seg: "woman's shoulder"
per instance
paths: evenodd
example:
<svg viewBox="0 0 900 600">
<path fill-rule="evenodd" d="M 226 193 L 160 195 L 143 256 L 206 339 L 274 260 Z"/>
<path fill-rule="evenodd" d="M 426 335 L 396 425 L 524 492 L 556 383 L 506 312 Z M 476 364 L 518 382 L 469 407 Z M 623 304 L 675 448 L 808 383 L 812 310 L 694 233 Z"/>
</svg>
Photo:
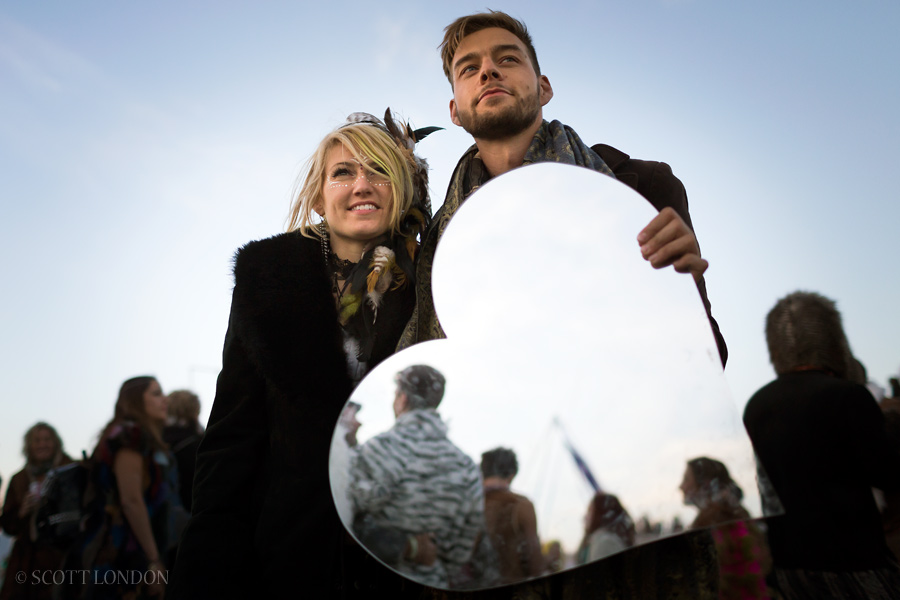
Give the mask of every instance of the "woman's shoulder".
<svg viewBox="0 0 900 600">
<path fill-rule="evenodd" d="M 291 265 L 299 261 L 307 260 L 322 253 L 320 240 L 307 237 L 298 231 L 293 231 L 279 234 L 265 239 L 252 241 L 242 246 L 235 252 L 234 261 L 234 271 L 236 277 L 249 273 L 276 268 L 280 265 Z"/>
<path fill-rule="evenodd" d="M 604 528 L 600 528 L 591 533 L 588 540 L 588 554 L 589 560 L 597 560 L 626 549 L 626 544 L 616 533 Z"/>
<path fill-rule="evenodd" d="M 239 316 L 239 320 L 264 321 L 268 323 L 264 328 L 283 327 L 299 307 L 307 311 L 313 310 L 330 316 L 335 311 L 330 293 L 331 285 L 326 269 L 320 242 L 302 235 L 299 230 L 248 243 L 236 251 L 234 262 L 234 288 L 233 309 Z M 336 323 L 336 314 L 330 319 Z M 300 318 L 305 323 L 309 319 Z"/>
<path fill-rule="evenodd" d="M 14 489 L 18 491 L 25 490 L 26 492 L 30 482 L 30 478 L 28 473 L 27 466 L 26 466 L 12 476 L 9 481 L 8 489 L 12 490 Z"/>
<path fill-rule="evenodd" d="M 115 455 L 119 450 L 128 449 L 145 455 L 150 449 L 150 444 L 145 433 L 138 423 L 131 421 L 117 421 L 108 426 L 102 435 L 95 454 L 97 459 L 102 462 L 112 463 Z"/>
<path fill-rule="evenodd" d="M 732 501 L 722 500 L 711 502 L 699 512 L 691 527 L 696 529 L 713 526 L 737 520 L 745 520 L 751 518 L 746 509 L 740 503 Z"/>
<path fill-rule="evenodd" d="M 618 534 L 611 530 L 604 527 L 600 527 L 592 532 L 589 537 L 592 543 L 598 543 L 611 544 L 624 545 L 624 544 Z"/>
</svg>

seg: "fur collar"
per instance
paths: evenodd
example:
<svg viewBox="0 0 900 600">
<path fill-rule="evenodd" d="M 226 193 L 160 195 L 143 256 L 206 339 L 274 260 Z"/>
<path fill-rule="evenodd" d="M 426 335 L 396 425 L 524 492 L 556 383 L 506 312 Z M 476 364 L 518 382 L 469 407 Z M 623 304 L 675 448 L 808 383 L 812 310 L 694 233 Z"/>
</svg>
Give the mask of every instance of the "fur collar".
<svg viewBox="0 0 900 600">
<path fill-rule="evenodd" d="M 237 336 L 258 372 L 270 383 L 289 395 L 326 394 L 348 397 L 351 389 L 342 346 L 342 336 L 319 241 L 302 236 L 299 232 L 292 232 L 249 243 L 236 252 L 234 264 L 235 284 L 230 325 L 231 334 Z"/>
</svg>

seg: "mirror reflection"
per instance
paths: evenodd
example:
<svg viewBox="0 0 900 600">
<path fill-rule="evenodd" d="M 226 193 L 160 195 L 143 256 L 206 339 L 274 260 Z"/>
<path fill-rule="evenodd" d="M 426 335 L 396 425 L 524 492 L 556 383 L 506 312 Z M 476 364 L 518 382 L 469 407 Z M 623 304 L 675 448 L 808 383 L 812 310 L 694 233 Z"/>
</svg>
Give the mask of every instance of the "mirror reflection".
<svg viewBox="0 0 900 600">
<path fill-rule="evenodd" d="M 691 278 L 668 270 L 655 271 L 642 260 L 635 237 L 656 211 L 638 193 L 608 177 L 581 168 L 546 163 L 515 170 L 486 184 L 462 206 L 445 232 L 434 260 L 433 284 L 436 310 L 449 339 L 423 343 L 391 356 L 364 378 L 348 402 L 334 436 L 331 459 L 332 492 L 346 528 L 376 557 L 410 579 L 443 589 L 478 589 L 507 584 L 577 566 L 692 528 L 721 527 L 762 516 L 752 450 L 726 385 L 706 313 Z M 751 537 L 754 525 L 741 525 Z"/>
</svg>

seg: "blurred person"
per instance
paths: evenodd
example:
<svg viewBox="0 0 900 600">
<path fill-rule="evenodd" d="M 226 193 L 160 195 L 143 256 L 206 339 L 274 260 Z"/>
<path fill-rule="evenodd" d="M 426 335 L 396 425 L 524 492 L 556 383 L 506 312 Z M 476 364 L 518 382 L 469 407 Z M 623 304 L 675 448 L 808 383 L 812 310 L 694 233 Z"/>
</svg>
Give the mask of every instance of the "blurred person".
<svg viewBox="0 0 900 600">
<path fill-rule="evenodd" d="M 900 570 L 886 543 L 881 520 L 872 492 L 873 487 L 888 491 L 900 490 L 900 456 L 887 437 L 884 416 L 866 387 L 848 379 L 852 372 L 850 348 L 834 301 L 812 292 L 795 292 L 780 299 L 766 316 L 765 332 L 770 358 L 778 378 L 757 391 L 745 406 L 744 421 L 760 464 L 784 507 L 784 515 L 768 519 L 768 535 L 778 588 L 785 598 L 896 598 L 900 592 Z"/>
<path fill-rule="evenodd" d="M 362 406 L 358 403 L 351 401 L 346 404 L 339 418 L 337 427 L 331 445 L 329 464 L 329 474 L 333 490 L 342 490 L 346 492 L 349 488 L 349 473 L 351 454 L 358 444 L 356 435 L 361 425 L 357 415 Z M 349 497 L 344 493 L 334 496 L 335 507 L 342 522 L 347 523 L 353 523 L 353 512 Z"/>
<path fill-rule="evenodd" d="M 532 503 L 528 498 L 510 491 L 510 486 L 518 471 L 517 457 L 511 449 L 497 448 L 483 453 L 480 467 L 482 475 L 485 505 L 485 526 L 490 541 L 499 559 L 499 573 L 504 583 L 514 582 L 540 575 L 545 567 L 538 535 L 535 510 Z"/>
<path fill-rule="evenodd" d="M 235 256 L 232 307 L 223 350 L 223 364 L 206 433 L 198 450 L 191 518 L 182 537 L 170 588 L 170 598 L 189 600 L 289 596 L 329 598 L 388 589 L 391 596 L 405 583 L 362 550 L 345 532 L 332 499 L 328 475 L 332 432 L 356 382 L 368 371 L 392 353 L 415 302 L 413 261 L 418 250 L 417 239 L 430 219 L 426 163 L 413 152 L 414 144 L 428 133 L 395 120 L 388 109 L 383 120 L 358 112 L 323 138 L 298 182 L 287 233 L 245 245 Z"/>
<path fill-rule="evenodd" d="M 741 504 L 743 493 L 740 487 L 733 481 L 727 468 L 721 461 L 705 457 L 700 457 L 688 461 L 682 482 L 679 487 L 683 494 L 685 504 L 697 507 L 700 511 L 690 527 L 694 528 L 705 527 L 737 519 L 747 519 L 751 517 Z"/>
<path fill-rule="evenodd" d="M 627 549 L 635 544 L 636 529 L 632 519 L 616 496 L 602 492 L 597 492 L 589 504 L 585 519 L 585 534 L 577 554 L 578 564 L 583 564 L 604 558 Z"/>
<path fill-rule="evenodd" d="M 552 540 L 542 544 L 542 553 L 544 557 L 545 566 L 544 568 L 545 572 L 550 574 L 558 572 L 564 567 L 564 557 L 562 551 L 561 543 L 557 540 Z"/>
<path fill-rule="evenodd" d="M 55 428 L 44 422 L 38 422 L 28 429 L 24 436 L 22 453 L 26 460 L 25 467 L 13 476 L 9 483 L 0 520 L 0 526 L 7 534 L 16 538 L 8 558 L 6 573 L 0 593 L 0 600 L 29 599 L 48 599 L 52 597 L 53 587 L 36 582 L 30 576 L 35 571 L 55 570 L 61 568 L 64 552 L 48 544 L 35 541 L 34 521 L 36 510 L 40 501 L 41 486 L 50 470 L 73 461 L 64 451 L 62 441 Z M 29 575 L 23 583 L 17 580 L 15 576 L 20 571 Z"/>
<path fill-rule="evenodd" d="M 684 503 L 698 508 L 698 515 L 690 525 L 691 529 L 711 528 L 716 545 L 719 570 L 719 599 L 726 600 L 764 599 L 770 598 L 765 579 L 771 567 L 771 559 L 763 534 L 751 520 L 748 512 L 742 505 L 743 491 L 733 480 L 726 466 L 720 461 L 705 457 L 700 457 L 688 461 L 680 488 L 684 496 Z"/>
<path fill-rule="evenodd" d="M 437 548 L 431 535 L 426 533 L 413 535 L 408 535 L 393 527 L 378 526 L 369 518 L 364 517 L 354 522 L 354 513 L 349 495 L 351 474 L 350 469 L 351 458 L 358 446 L 357 433 L 362 424 L 357 417 L 362 407 L 358 402 L 348 401 L 339 419 L 332 442 L 329 463 L 329 476 L 332 483 L 332 491 L 343 490 L 343 494 L 339 493 L 334 496 L 335 506 L 342 523 L 351 525 L 357 538 L 369 551 L 389 566 L 395 567 L 403 557 L 426 566 L 433 565 L 437 557 Z"/>
<path fill-rule="evenodd" d="M 900 490 L 883 492 L 883 507 L 881 507 L 881 517 L 887 545 L 896 559 L 900 562 Z M 890 445 L 896 452 L 900 453 L 900 396 L 896 395 L 892 397 L 886 397 L 881 400 L 880 407 L 884 415 L 887 435 Z"/>
<path fill-rule="evenodd" d="M 199 422 L 199 417 L 201 408 L 199 398 L 196 394 L 188 390 L 176 390 L 169 393 L 168 414 L 167 423 L 162 432 L 163 441 L 168 445 L 177 462 L 179 475 L 179 489 L 182 506 L 189 512 L 191 510 L 193 481 L 196 461 L 196 453 L 204 431 Z"/>
<path fill-rule="evenodd" d="M 437 547 L 437 560 L 430 566 L 406 556 L 400 557 L 395 569 L 418 582 L 437 587 L 459 587 L 465 565 L 476 552 L 476 547 L 484 528 L 484 499 L 479 472 L 473 460 L 452 443 L 447 436 L 448 429 L 437 410 L 444 395 L 445 379 L 439 371 L 427 365 L 413 365 L 395 374 L 396 389 L 393 407 L 396 420 L 391 428 L 362 444 L 351 459 L 350 480 L 350 497 L 357 521 L 362 515 L 369 518 L 370 526 L 396 529 L 411 537 L 424 533 L 431 534 Z"/>
<path fill-rule="evenodd" d="M 92 479 L 99 502 L 104 505 L 100 522 L 90 523 L 80 549 L 81 565 L 92 572 L 80 597 L 93 599 L 162 597 L 165 591 L 166 571 L 170 565 L 164 564 L 165 553 L 177 540 L 169 538 L 174 507 L 180 506 L 176 460 L 161 437 L 168 415 L 168 401 L 158 381 L 153 376 L 138 376 L 127 380 L 121 385 L 111 421 L 105 426 L 91 457 Z M 146 575 L 138 582 L 115 577 L 121 571 L 136 571 Z"/>
<path fill-rule="evenodd" d="M 876 382 L 869 378 L 867 370 L 862 362 L 855 357 L 851 356 L 850 363 L 850 367 L 847 378 L 866 387 L 875 400 L 879 403 L 885 398 L 885 390 Z"/>
</svg>

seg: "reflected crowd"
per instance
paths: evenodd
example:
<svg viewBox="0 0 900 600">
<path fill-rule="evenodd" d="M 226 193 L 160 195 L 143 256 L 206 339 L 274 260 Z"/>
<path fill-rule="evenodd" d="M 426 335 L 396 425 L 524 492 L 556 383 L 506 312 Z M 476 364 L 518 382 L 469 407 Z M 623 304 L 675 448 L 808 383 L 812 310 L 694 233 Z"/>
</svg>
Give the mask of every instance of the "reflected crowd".
<svg viewBox="0 0 900 600">
<path fill-rule="evenodd" d="M 481 489 L 472 494 L 472 462 L 440 432 L 453 457 L 446 461 L 426 443 L 408 438 L 389 451 L 389 441 L 398 437 L 403 411 L 426 411 L 435 421 L 445 379 L 433 368 L 418 364 L 398 374 L 394 408 L 399 420 L 393 429 L 359 446 L 349 447 L 349 495 L 352 507 L 345 520 L 362 543 L 392 567 L 418 581 L 444 589 L 479 589 L 506 585 L 598 561 L 685 531 L 705 532 L 712 539 L 718 572 L 718 593 L 720 598 L 891 598 L 900 590 L 897 565 L 898 519 L 897 491 L 900 487 L 900 384 L 893 378 L 891 395 L 876 398 L 859 362 L 853 357 L 834 302 L 818 294 L 798 291 L 780 300 L 767 316 L 766 332 L 772 362 L 779 377 L 749 399 L 744 417 L 757 457 L 759 491 L 766 518 L 753 518 L 743 504 L 744 493 L 722 461 L 705 455 L 687 461 L 680 487 L 684 502 L 698 512 L 686 529 L 677 517 L 665 525 L 641 515 L 636 524 L 618 495 L 597 489 L 584 514 L 584 536 L 578 548 L 566 548 L 557 540 L 540 541 L 535 507 L 530 499 L 509 489 L 518 471 L 517 455 L 503 446 L 481 454 Z M 432 373 L 436 398 L 410 408 L 404 381 L 410 372 Z M 437 477 L 454 480 L 465 493 L 452 493 L 452 487 L 438 482 Z M 441 523 L 465 516 L 466 526 Z M 398 517 L 386 517 L 386 507 L 394 505 Z M 372 462 L 390 462 L 391 474 Z M 437 580 L 425 578 L 424 571 L 441 574 Z M 412 454 L 401 459 L 396 450 Z"/>
<path fill-rule="evenodd" d="M 816 293 L 794 292 L 779 301 L 766 318 L 766 336 L 777 379 L 757 392 L 747 404 L 744 420 L 757 456 L 757 478 L 766 518 L 753 518 L 743 504 L 744 493 L 722 461 L 705 455 L 687 461 L 680 487 L 684 502 L 698 512 L 686 529 L 677 517 L 666 525 L 642 516 L 635 523 L 619 496 L 597 489 L 584 515 L 584 536 L 578 548 L 566 548 L 557 540 L 540 541 L 535 507 L 530 499 L 509 489 L 518 472 L 517 455 L 503 446 L 482 453 L 480 489 L 473 487 L 473 462 L 447 440 L 445 426 L 439 434 L 451 458 L 443 458 L 429 443 L 408 437 L 398 442 L 404 412 L 441 421 L 437 411 L 445 384 L 443 376 L 433 368 L 418 364 L 398 374 L 394 405 L 397 423 L 390 431 L 348 449 L 350 512 L 345 520 L 363 544 L 393 568 L 423 583 L 445 589 L 480 589 L 510 584 L 594 562 L 684 531 L 706 532 L 715 548 L 719 598 L 892 598 L 900 591 L 897 548 L 900 474 L 900 382 L 891 378 L 891 393 L 877 398 L 861 364 L 854 358 L 834 302 Z M 432 391 L 432 400 L 410 402 L 408 394 L 423 396 Z M 406 383 L 411 373 L 419 374 L 416 392 Z"/>
</svg>

